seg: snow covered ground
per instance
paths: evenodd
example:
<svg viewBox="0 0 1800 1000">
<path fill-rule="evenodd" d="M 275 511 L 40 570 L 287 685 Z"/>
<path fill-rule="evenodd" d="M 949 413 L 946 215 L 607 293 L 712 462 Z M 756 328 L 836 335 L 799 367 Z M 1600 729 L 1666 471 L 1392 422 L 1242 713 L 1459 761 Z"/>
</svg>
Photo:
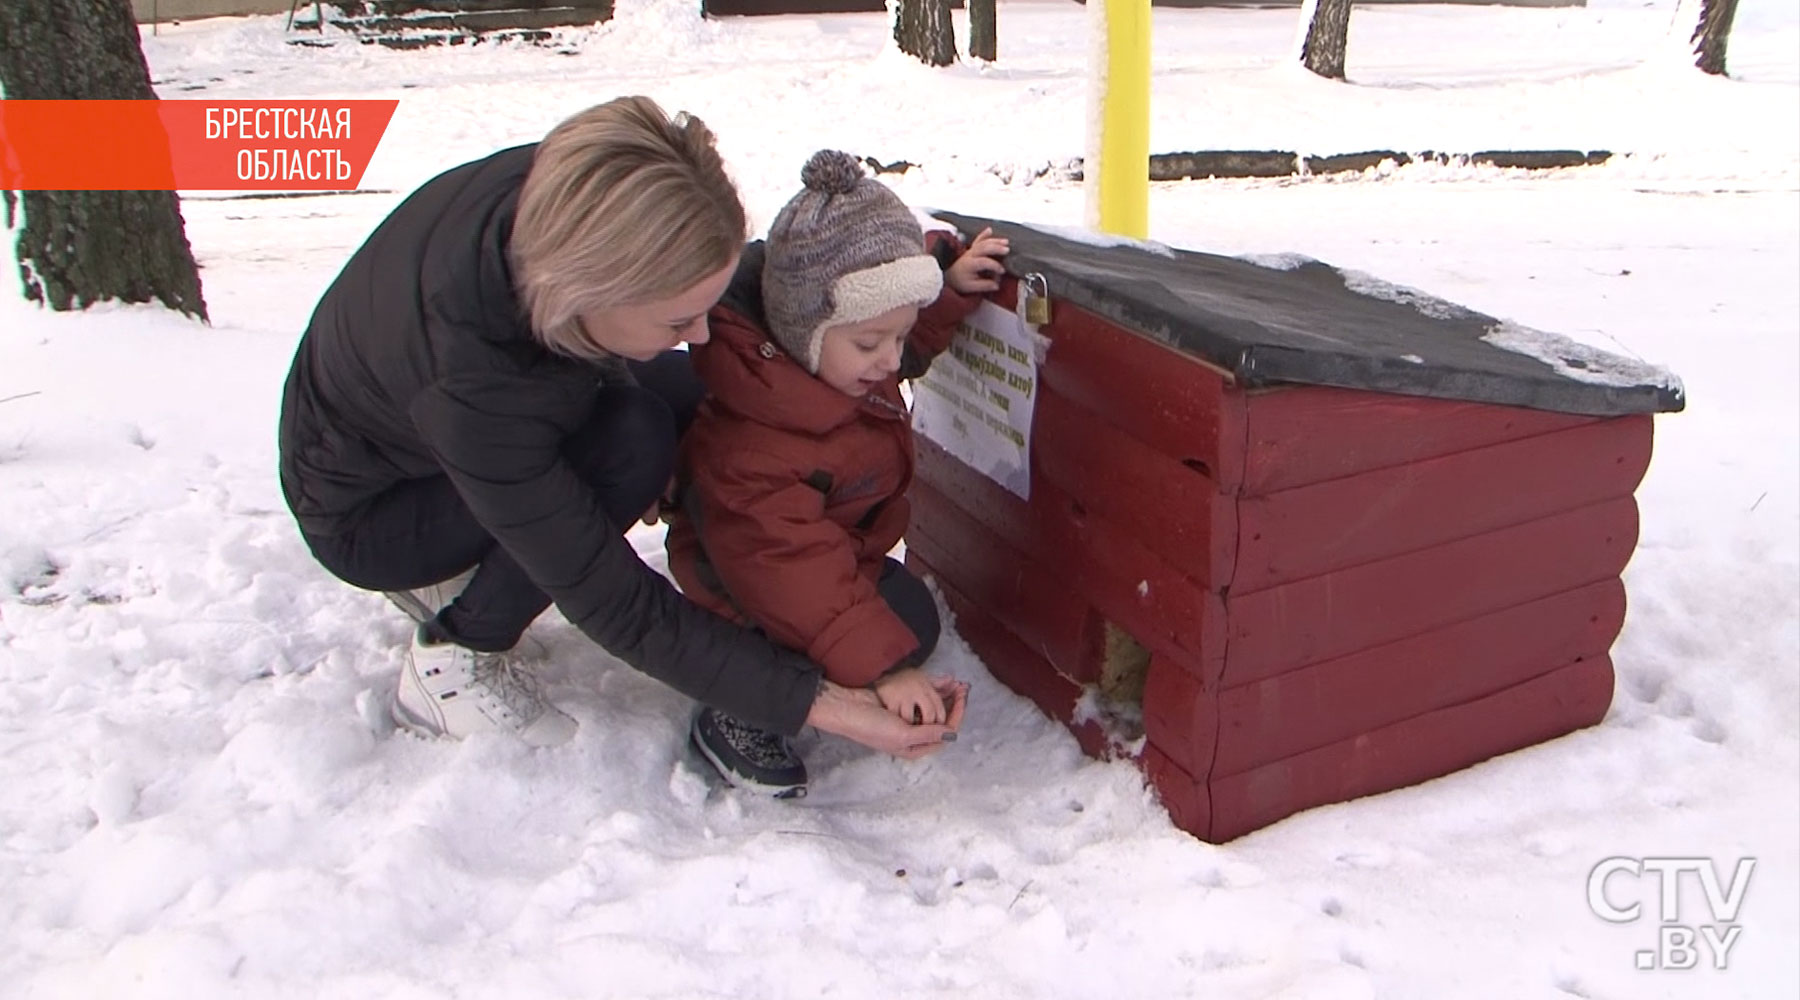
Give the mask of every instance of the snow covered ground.
<svg viewBox="0 0 1800 1000">
<path fill-rule="evenodd" d="M 208 328 L 141 306 L 50 316 L 0 292 L 0 941 L 0 997 L 145 997 L 1794 997 L 1800 990 L 1800 154 L 1800 12 L 1785 0 L 1742 0 L 1728 80 L 1707 79 L 1667 59 L 1668 2 L 1543 9 L 1436 6 L 1358 8 L 1351 23 L 1348 85 L 1318 81 L 1286 66 L 1294 10 L 1157 10 L 1153 149 L 1612 149 L 1609 165 L 1542 174 L 1435 165 L 1328 178 L 1158 184 L 1151 197 L 1153 239 L 1234 255 L 1301 253 L 1670 368 L 1686 382 L 1690 409 L 1658 419 L 1611 715 L 1599 727 L 1414 788 L 1309 812 L 1221 847 L 1175 831 L 1129 764 L 1094 762 L 951 639 L 935 665 L 975 683 L 963 741 L 916 766 L 809 738 L 815 793 L 794 805 L 714 789 L 682 746 L 689 704 L 603 655 L 553 614 L 533 630 L 550 648 L 552 693 L 583 725 L 572 746 L 538 753 L 492 738 L 445 745 L 393 737 L 382 715 L 407 629 L 379 598 L 338 585 L 308 558 L 281 503 L 274 476 L 275 411 L 286 362 L 313 303 L 349 252 L 404 192 L 442 168 L 539 134 L 569 112 L 622 93 L 645 92 L 712 123 L 760 227 L 791 192 L 806 154 L 823 145 L 923 166 L 891 181 L 911 202 L 1049 225 L 1080 224 L 1083 192 L 1040 172 L 1081 154 L 1086 14 L 1069 2 L 1002 2 L 999 64 L 930 71 L 891 53 L 880 14 L 699 22 L 690 5 L 623 1 L 617 22 L 573 38 L 574 53 L 492 46 L 414 52 L 285 46 L 280 17 L 167 24 L 143 41 L 163 97 L 401 98 L 360 194 L 271 201 L 197 192 L 182 203 L 214 319 Z M 1728 882 L 1738 858 L 1756 858 L 1726 970 L 1640 971 L 1633 957 L 1658 943 L 1656 877 L 1612 876 L 1609 899 L 1644 906 L 1636 922 L 1609 924 L 1589 911 L 1588 873 L 1609 857 L 1710 857 Z M 1676 924 L 1713 924 L 1697 879 L 1684 877 Z M 633 541 L 655 558 L 661 540 L 640 528 Z"/>
</svg>

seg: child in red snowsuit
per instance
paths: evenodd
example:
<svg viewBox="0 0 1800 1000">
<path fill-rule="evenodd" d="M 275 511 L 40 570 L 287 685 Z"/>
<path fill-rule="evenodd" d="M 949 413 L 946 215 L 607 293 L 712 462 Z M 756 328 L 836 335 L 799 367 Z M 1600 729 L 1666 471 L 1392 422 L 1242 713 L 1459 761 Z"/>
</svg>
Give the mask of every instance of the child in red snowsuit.
<svg viewBox="0 0 1800 1000">
<path fill-rule="evenodd" d="M 872 687 L 885 706 L 911 721 L 942 722 L 966 688 L 920 670 L 940 632 L 936 607 L 923 583 L 887 554 L 907 530 L 914 453 L 908 412 L 899 392 L 899 379 L 919 376 L 1001 274 L 1007 243 L 983 231 L 965 251 L 950 234 L 934 231 L 929 244 L 910 210 L 847 154 L 826 150 L 812 156 L 802 173 L 805 188 L 781 211 L 764 243 L 747 247 L 731 286 L 709 315 L 711 341 L 692 346 L 694 364 L 709 394 L 681 447 L 680 508 L 666 539 L 672 573 L 691 600 L 753 625 L 819 663 L 830 680 L 849 687 Z M 804 794 L 805 768 L 785 739 L 708 709 L 694 721 L 693 741 L 730 782 L 786 796 Z"/>
</svg>

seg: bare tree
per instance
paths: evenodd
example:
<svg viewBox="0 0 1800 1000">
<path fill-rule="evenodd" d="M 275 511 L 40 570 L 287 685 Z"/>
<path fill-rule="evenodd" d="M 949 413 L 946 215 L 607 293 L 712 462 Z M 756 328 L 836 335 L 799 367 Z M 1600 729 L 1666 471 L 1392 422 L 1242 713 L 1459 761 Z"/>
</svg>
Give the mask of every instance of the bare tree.
<svg viewBox="0 0 1800 1000">
<path fill-rule="evenodd" d="M 901 50 L 932 66 L 948 66 L 956 61 L 956 46 L 949 0 L 898 0 L 898 11 L 894 21 L 894 37 Z"/>
<path fill-rule="evenodd" d="M 1299 57 L 1303 65 L 1311 72 L 1330 79 L 1345 79 L 1348 23 L 1351 11 L 1351 0 L 1305 0 L 1302 6 Z"/>
<path fill-rule="evenodd" d="M 1739 0 L 1702 0 L 1699 19 L 1690 39 L 1697 67 L 1708 74 L 1725 75 L 1727 44 Z"/>
<path fill-rule="evenodd" d="M 79 309 L 98 301 L 146 302 L 154 299 L 191 316 L 207 318 L 196 264 L 187 240 L 177 197 L 173 191 L 30 191 L 4 194 L 6 225 L 16 226 L 15 211 L 23 207 L 23 223 L 15 250 L 26 297 L 57 310 Z M 0 0 L 0 82 L 7 98 L 21 100 L 155 100 L 129 0 Z M 96 147 L 95 156 L 111 155 Z"/>
<path fill-rule="evenodd" d="M 995 0 L 967 0 L 970 25 L 969 53 L 972 58 L 994 63 L 997 58 L 997 16 Z"/>
</svg>

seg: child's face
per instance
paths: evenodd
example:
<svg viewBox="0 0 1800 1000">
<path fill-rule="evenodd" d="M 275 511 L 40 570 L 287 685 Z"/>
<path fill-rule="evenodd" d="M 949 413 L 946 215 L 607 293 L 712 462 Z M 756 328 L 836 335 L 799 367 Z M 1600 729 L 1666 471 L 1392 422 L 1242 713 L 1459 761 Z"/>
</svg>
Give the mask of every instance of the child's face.
<svg viewBox="0 0 1800 1000">
<path fill-rule="evenodd" d="M 902 348 L 918 317 L 919 309 L 914 306 L 903 306 L 861 322 L 828 328 L 823 335 L 818 377 L 838 391 L 857 398 L 865 396 L 896 374 L 900 366 Z"/>
</svg>

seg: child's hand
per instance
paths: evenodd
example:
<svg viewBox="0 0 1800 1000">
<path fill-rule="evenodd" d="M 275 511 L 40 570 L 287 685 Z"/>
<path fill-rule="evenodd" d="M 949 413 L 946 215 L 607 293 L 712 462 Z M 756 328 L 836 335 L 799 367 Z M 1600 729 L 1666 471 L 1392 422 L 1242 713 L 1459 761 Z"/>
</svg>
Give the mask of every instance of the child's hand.
<svg viewBox="0 0 1800 1000">
<path fill-rule="evenodd" d="M 939 726 L 915 725 L 897 718 L 883 706 L 878 695 L 869 688 L 844 688 L 825 680 L 806 720 L 809 724 L 903 759 L 917 760 L 937 752 L 956 739 L 963 720 L 968 699 L 968 684 L 947 677 L 933 677 L 931 683 L 950 708 L 949 717 Z"/>
<path fill-rule="evenodd" d="M 999 289 L 999 277 L 1004 273 L 1004 266 L 999 259 L 1010 252 L 1010 243 L 1007 239 L 993 236 L 991 228 L 984 228 L 967 249 L 945 272 L 946 283 L 957 292 L 964 294 L 988 293 Z"/>
<path fill-rule="evenodd" d="M 667 519 L 666 514 L 669 509 L 673 507 L 673 500 L 677 485 L 677 478 L 672 475 L 663 494 L 641 517 L 641 522 L 647 526 L 653 526 Z"/>
<path fill-rule="evenodd" d="M 947 716 L 944 699 L 933 679 L 917 668 L 904 668 L 887 674 L 875 681 L 873 687 L 883 706 L 909 723 L 934 725 L 945 723 Z"/>
</svg>

